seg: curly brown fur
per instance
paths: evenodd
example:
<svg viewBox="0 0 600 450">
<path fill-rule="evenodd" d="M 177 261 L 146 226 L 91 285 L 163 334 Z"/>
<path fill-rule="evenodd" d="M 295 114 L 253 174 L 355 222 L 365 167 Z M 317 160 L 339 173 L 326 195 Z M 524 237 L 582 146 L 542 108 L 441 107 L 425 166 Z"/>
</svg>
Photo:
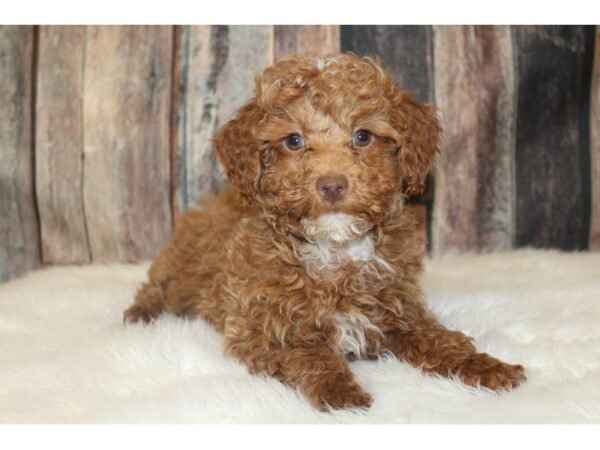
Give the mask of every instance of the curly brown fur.
<svg viewBox="0 0 600 450">
<path fill-rule="evenodd" d="M 476 350 L 470 338 L 441 326 L 423 304 L 418 280 L 425 248 L 411 213 L 403 206 L 406 194 L 421 191 L 440 142 L 441 129 L 432 107 L 416 103 L 410 94 L 401 90 L 377 60 L 347 54 L 328 56 L 306 54 L 283 57 L 256 79 L 256 96 L 217 134 L 216 150 L 234 188 L 205 199 L 202 210 L 185 214 L 171 241 L 156 258 L 149 272 L 149 281 L 138 292 L 134 303 L 125 313 L 126 321 L 151 320 L 164 311 L 184 317 L 204 317 L 225 335 L 225 351 L 243 361 L 252 372 L 270 375 L 300 390 L 318 408 L 368 407 L 373 400 L 355 381 L 346 360 L 375 357 L 386 349 L 411 364 L 441 376 L 459 376 L 465 383 L 496 389 L 515 387 L 526 378 L 522 366 L 506 364 Z M 288 138 L 295 134 L 304 140 L 300 147 L 292 150 Z M 356 132 L 367 132 L 371 140 L 360 146 Z"/>
</svg>

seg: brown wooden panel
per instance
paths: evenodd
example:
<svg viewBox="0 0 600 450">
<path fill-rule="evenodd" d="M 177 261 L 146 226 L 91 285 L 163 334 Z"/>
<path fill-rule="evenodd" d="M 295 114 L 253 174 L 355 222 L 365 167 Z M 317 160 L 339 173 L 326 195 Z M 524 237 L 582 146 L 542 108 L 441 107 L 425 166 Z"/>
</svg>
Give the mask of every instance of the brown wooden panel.
<svg viewBox="0 0 600 450">
<path fill-rule="evenodd" d="M 591 186 L 592 194 L 591 221 L 589 246 L 591 250 L 600 250 L 600 26 L 596 27 L 595 42 L 595 52 L 591 96 Z"/>
<path fill-rule="evenodd" d="M 0 216 L 0 281 L 4 281 L 21 275 L 39 265 L 40 259 L 38 223 L 34 195 L 32 134 L 32 85 L 34 41 L 34 28 L 30 26 L 0 26 Z"/>
<path fill-rule="evenodd" d="M 170 200 L 170 113 L 173 28 L 166 26 L 94 26 L 87 29 L 83 81 L 84 176 L 83 187 L 86 219 L 93 261 L 134 261 L 152 257 L 169 236 L 171 229 Z"/>
<path fill-rule="evenodd" d="M 511 248 L 514 241 L 514 175 L 515 87 L 511 33 L 508 26 L 437 26 L 434 30 L 435 97 L 445 131 L 444 144 L 437 164 L 433 218 L 433 247 L 436 254 L 450 250 L 494 250 Z"/>
<path fill-rule="evenodd" d="M 181 76 L 180 81 L 180 99 L 178 111 L 178 146 L 175 150 L 175 196 L 176 210 L 180 213 L 192 207 L 197 207 L 205 194 L 219 189 L 225 182 L 225 175 L 217 160 L 212 141 L 219 127 L 231 117 L 234 112 L 252 96 L 254 89 L 254 77 L 273 61 L 273 31 L 271 26 L 191 26 L 182 28 L 179 52 Z"/>
<path fill-rule="evenodd" d="M 36 129 L 36 189 L 40 218 L 43 262 L 62 264 L 90 262 L 90 255 L 84 214 L 83 193 L 83 159 L 82 94 L 83 68 L 86 29 L 82 26 L 41 26 L 39 40 L 39 58 L 37 78 Z"/>
<path fill-rule="evenodd" d="M 569 250 L 587 248 L 589 237 L 590 204 L 589 141 L 589 99 L 594 37 L 594 28 L 583 26 L 514 26 L 512 30 L 518 70 L 518 97 L 516 143 L 516 244 L 520 246 L 553 247 Z"/>
<path fill-rule="evenodd" d="M 274 27 L 275 38 L 275 59 L 287 54 L 292 53 L 308 51 L 312 51 L 323 54 L 330 53 L 338 53 L 340 50 L 340 29 L 339 25 L 283 25 Z"/>
<path fill-rule="evenodd" d="M 351 51 L 363 55 L 380 57 L 385 65 L 391 68 L 396 79 L 403 88 L 415 93 L 420 102 L 433 102 L 433 96 L 432 39 L 432 27 L 416 25 L 404 26 L 376 26 L 350 25 L 341 27 L 341 51 Z"/>
</svg>

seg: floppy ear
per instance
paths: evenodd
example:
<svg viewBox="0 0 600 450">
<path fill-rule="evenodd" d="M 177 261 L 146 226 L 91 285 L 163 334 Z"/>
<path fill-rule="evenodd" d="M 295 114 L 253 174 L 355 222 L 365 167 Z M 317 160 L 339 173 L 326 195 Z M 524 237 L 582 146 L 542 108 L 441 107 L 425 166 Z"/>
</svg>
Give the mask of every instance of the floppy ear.
<svg viewBox="0 0 600 450">
<path fill-rule="evenodd" d="M 400 168 L 403 180 L 406 184 L 406 190 L 408 194 L 418 194 L 424 191 L 427 174 L 432 170 L 435 155 L 441 145 L 442 130 L 433 107 L 429 105 L 424 105 L 415 101 L 411 94 L 404 92 L 398 92 L 393 102 L 393 113 L 395 125 L 401 136 L 401 140 L 399 148 Z"/>
<path fill-rule="evenodd" d="M 256 133 L 256 128 L 260 119 L 260 113 L 255 101 L 252 100 L 238 111 L 233 119 L 228 122 L 219 130 L 215 142 L 218 158 L 224 167 L 227 175 L 233 186 L 239 190 L 244 199 L 251 203 L 257 191 L 261 173 L 260 156 L 258 143 L 255 137 Z"/>
</svg>

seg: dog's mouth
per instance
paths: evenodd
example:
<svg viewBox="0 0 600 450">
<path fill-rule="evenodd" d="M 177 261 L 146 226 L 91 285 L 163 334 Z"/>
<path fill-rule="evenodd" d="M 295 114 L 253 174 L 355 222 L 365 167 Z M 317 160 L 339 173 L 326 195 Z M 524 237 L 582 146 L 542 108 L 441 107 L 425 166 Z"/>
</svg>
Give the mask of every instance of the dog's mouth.
<svg viewBox="0 0 600 450">
<path fill-rule="evenodd" d="M 327 212 L 315 218 L 302 218 L 301 223 L 303 233 L 306 239 L 313 242 L 332 242 L 341 243 L 351 241 L 362 237 L 368 233 L 372 227 L 371 223 L 363 217 L 359 215 L 352 215 L 340 212 Z"/>
</svg>

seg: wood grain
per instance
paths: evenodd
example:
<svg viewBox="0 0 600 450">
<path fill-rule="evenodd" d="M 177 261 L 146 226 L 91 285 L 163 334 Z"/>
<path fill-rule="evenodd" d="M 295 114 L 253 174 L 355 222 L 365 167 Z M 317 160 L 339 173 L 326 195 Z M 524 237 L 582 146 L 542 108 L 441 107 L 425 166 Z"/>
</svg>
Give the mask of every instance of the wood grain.
<svg viewBox="0 0 600 450">
<path fill-rule="evenodd" d="M 552 247 L 568 250 L 587 248 L 590 212 L 589 196 L 590 188 L 589 159 L 589 95 L 593 50 L 593 27 L 577 26 L 513 26 L 513 33 L 518 71 L 518 94 L 516 148 L 516 246 Z"/>
<path fill-rule="evenodd" d="M 591 214 L 589 248 L 596 251 L 600 250 L 600 26 L 597 26 L 595 32 L 595 51 L 591 95 L 591 120 L 590 124 L 591 138 L 591 202 L 592 200 Z"/>
<path fill-rule="evenodd" d="M 430 26 L 377 26 L 350 25 L 341 27 L 341 51 L 350 51 L 361 55 L 379 57 L 384 65 L 392 70 L 395 79 L 403 89 L 413 92 L 418 100 L 425 103 L 431 103 L 433 99 L 432 29 Z M 430 210 L 433 197 L 433 183 L 429 178 L 424 194 L 409 198 L 410 203 L 422 203 L 427 204 L 425 211 Z M 431 215 L 427 214 L 421 222 L 424 231 L 430 239 Z"/>
<path fill-rule="evenodd" d="M 175 150 L 175 210 L 181 212 L 199 205 L 203 196 L 222 187 L 226 179 L 222 168 L 217 160 L 212 141 L 219 127 L 228 120 L 237 109 L 250 99 L 254 90 L 254 78 L 265 67 L 271 64 L 273 59 L 273 31 L 271 26 L 189 26 L 182 29 L 179 57 L 181 62 L 180 101 L 178 111 L 178 146 Z"/>
<path fill-rule="evenodd" d="M 435 80 L 435 96 L 445 132 L 443 149 L 437 165 L 432 231 L 434 252 L 477 250 L 500 250 L 512 248 L 515 236 L 514 189 L 515 81 L 510 27 L 505 26 L 436 26 L 434 30 Z"/>
<path fill-rule="evenodd" d="M 338 53 L 340 50 L 340 27 L 337 25 L 283 25 L 274 27 L 275 55 L 276 59 L 287 54 L 307 51 L 311 51 L 323 54 L 332 53 Z"/>
<path fill-rule="evenodd" d="M 404 89 L 414 92 L 418 101 L 430 103 L 433 101 L 432 34 L 432 27 L 419 25 L 401 26 L 381 26 L 348 25 L 350 26 L 341 26 L 341 51 L 351 51 L 363 55 L 380 57 L 385 65 L 392 69 L 395 78 Z"/>
<path fill-rule="evenodd" d="M 36 188 L 40 217 L 42 252 L 43 262 L 53 264 L 85 263 L 91 260 L 85 220 L 83 197 L 83 136 L 82 121 L 83 67 L 86 29 L 82 26 L 41 26 L 40 30 L 36 112 Z"/>
<path fill-rule="evenodd" d="M 34 28 L 30 26 L 0 26 L 0 215 L 0 281 L 5 281 L 11 278 L 17 277 L 38 266 L 40 262 L 39 233 L 35 202 L 33 173 L 32 124 L 32 78 L 34 57 Z"/>
<path fill-rule="evenodd" d="M 165 26 L 94 26 L 87 29 L 85 52 L 83 92 L 84 165 L 83 170 L 83 185 L 85 213 L 93 261 L 135 261 L 152 257 L 170 236 L 171 228 L 170 203 L 170 113 L 173 28 Z"/>
</svg>

